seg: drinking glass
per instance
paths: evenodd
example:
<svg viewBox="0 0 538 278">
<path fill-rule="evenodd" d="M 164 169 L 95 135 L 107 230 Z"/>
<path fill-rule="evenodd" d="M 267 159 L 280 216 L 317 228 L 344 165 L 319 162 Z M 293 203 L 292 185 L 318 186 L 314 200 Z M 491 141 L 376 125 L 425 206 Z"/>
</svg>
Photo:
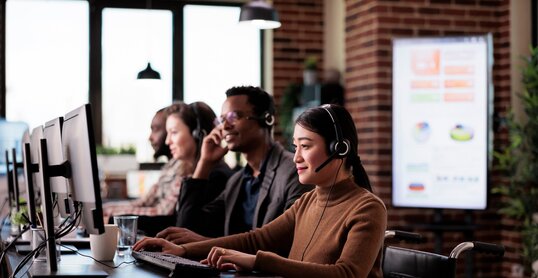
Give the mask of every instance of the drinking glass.
<svg viewBox="0 0 538 278">
<path fill-rule="evenodd" d="M 126 256 L 126 257 L 130 256 L 132 251 L 132 247 L 136 241 L 137 229 L 137 224 L 138 216 L 114 216 L 114 223 L 118 226 L 119 230 L 118 244 L 117 248 L 118 256 Z"/>
</svg>

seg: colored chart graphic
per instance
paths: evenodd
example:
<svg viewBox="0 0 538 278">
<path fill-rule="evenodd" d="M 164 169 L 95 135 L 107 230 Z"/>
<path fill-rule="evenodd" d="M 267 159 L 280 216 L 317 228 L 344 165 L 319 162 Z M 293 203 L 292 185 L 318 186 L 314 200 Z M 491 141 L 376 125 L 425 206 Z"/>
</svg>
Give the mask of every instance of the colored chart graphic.
<svg viewBox="0 0 538 278">
<path fill-rule="evenodd" d="M 474 131 L 471 127 L 467 127 L 460 124 L 457 124 L 455 127 L 450 130 L 450 136 L 452 140 L 457 141 L 462 141 L 460 142 L 468 141 L 472 140 L 474 136 Z"/>
<path fill-rule="evenodd" d="M 419 122 L 414 126 L 413 133 L 413 137 L 417 142 L 422 143 L 426 142 L 430 137 L 431 131 L 430 125 L 426 122 Z"/>
</svg>

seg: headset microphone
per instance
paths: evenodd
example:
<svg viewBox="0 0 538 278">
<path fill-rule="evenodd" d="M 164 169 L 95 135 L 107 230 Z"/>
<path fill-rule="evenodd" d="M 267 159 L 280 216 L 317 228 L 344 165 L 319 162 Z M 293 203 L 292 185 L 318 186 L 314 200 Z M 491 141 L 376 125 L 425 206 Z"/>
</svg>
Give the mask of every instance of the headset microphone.
<svg viewBox="0 0 538 278">
<path fill-rule="evenodd" d="M 318 172 L 334 159 L 337 158 L 344 158 L 348 153 L 350 149 L 350 144 L 348 140 L 343 138 L 342 131 L 337 118 L 334 114 L 332 109 L 330 105 L 327 104 L 320 107 L 325 110 L 328 114 L 330 118 L 334 128 L 335 132 L 335 140 L 329 143 L 329 148 L 330 154 L 328 158 L 319 166 L 315 170 L 316 174 Z"/>
<path fill-rule="evenodd" d="M 316 173 L 320 171 L 323 168 L 337 156 L 338 154 L 337 152 L 333 152 L 322 164 L 315 169 L 315 171 Z"/>
</svg>

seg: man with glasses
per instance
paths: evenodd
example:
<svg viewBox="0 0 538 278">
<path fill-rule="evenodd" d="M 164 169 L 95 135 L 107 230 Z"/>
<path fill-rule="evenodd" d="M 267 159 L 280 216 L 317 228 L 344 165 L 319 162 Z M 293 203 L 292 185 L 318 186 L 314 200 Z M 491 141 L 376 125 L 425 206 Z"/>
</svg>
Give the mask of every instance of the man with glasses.
<svg viewBox="0 0 538 278">
<path fill-rule="evenodd" d="M 182 195 L 189 200 L 183 200 L 178 212 L 176 227 L 169 227 L 156 235 L 178 244 L 204 240 L 208 238 L 245 232 L 261 226 L 273 220 L 291 206 L 296 199 L 314 187 L 299 183 L 292 153 L 284 150 L 282 146 L 273 140 L 271 131 L 274 123 L 274 105 L 273 98 L 259 87 L 233 87 L 226 92 L 227 98 L 223 104 L 218 126 L 204 139 L 200 159 L 190 182 L 183 184 Z M 197 207 L 207 188 L 211 186 L 208 182 L 208 174 L 216 162 L 218 162 L 229 150 L 241 153 L 247 161 L 247 165 L 230 177 L 222 194 L 213 201 L 202 207 Z M 222 146 L 221 141 L 225 142 L 226 146 Z M 193 231 L 183 227 L 190 227 Z"/>
</svg>

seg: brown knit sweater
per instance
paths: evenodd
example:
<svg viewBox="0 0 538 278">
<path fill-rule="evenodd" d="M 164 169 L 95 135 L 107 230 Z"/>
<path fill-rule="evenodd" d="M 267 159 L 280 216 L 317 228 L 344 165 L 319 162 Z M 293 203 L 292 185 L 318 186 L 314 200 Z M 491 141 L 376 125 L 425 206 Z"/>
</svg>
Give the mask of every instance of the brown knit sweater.
<svg viewBox="0 0 538 278">
<path fill-rule="evenodd" d="M 355 184 L 350 178 L 334 185 L 328 203 L 329 188 L 316 187 L 313 191 L 304 194 L 294 205 L 278 218 L 260 228 L 250 232 L 184 245 L 188 257 L 204 258 L 213 246 L 228 248 L 256 255 L 255 270 L 290 277 L 382 277 L 381 266 L 381 253 L 387 221 L 387 213 L 383 202 L 373 194 Z M 325 212 L 316 230 L 321 213 L 326 205 Z M 315 230 L 311 243 L 307 246 Z"/>
</svg>

